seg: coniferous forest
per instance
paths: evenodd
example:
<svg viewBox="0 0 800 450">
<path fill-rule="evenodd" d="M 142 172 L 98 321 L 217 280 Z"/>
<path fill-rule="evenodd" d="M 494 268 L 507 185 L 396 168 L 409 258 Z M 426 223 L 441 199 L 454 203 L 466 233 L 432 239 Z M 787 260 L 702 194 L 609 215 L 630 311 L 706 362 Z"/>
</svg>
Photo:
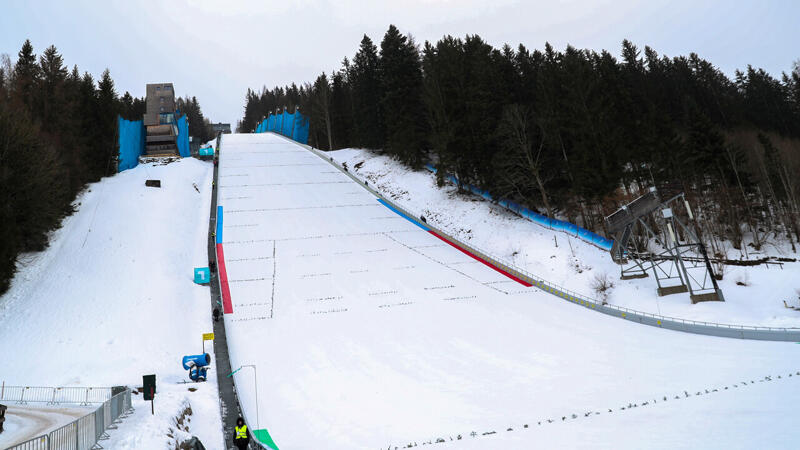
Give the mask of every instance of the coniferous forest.
<svg viewBox="0 0 800 450">
<path fill-rule="evenodd" d="M 345 58 L 339 70 L 319 75 L 314 82 L 247 92 L 244 116 L 238 126 L 239 132 L 252 132 L 259 120 L 278 109 L 299 107 L 310 119 L 309 144 L 321 149 L 368 148 L 388 154 L 417 169 L 427 161 L 469 183 L 549 215 L 558 217 L 604 234 L 603 218 L 653 185 L 663 192 L 685 192 L 696 213 L 704 235 L 714 253 L 721 255 L 724 240 L 744 255 L 771 242 L 788 241 L 795 252 L 800 231 L 800 62 L 779 77 L 749 66 L 731 79 L 699 55 L 669 57 L 623 40 L 620 55 L 570 47 L 560 51 L 545 43 L 544 50 L 531 50 L 524 46 L 495 48 L 475 34 L 460 38 L 446 36 L 437 42 L 420 44 L 391 25 L 378 45 L 365 35 L 352 59 Z"/>
<path fill-rule="evenodd" d="M 49 46 L 38 58 L 30 41 L 25 41 L 15 61 L 5 54 L 0 62 L 0 237 L 0 294 L 6 291 L 14 273 L 17 257 L 21 252 L 41 251 L 47 246 L 49 233 L 59 227 L 62 219 L 73 212 L 75 198 L 88 184 L 117 172 L 117 116 L 132 120 L 141 120 L 145 107 L 144 98 L 135 98 L 127 92 L 119 97 L 108 69 L 96 81 L 90 73 L 81 73 L 77 66 L 68 68 L 55 46 Z M 194 140 L 207 141 L 211 132 L 207 130 L 197 100 L 178 99 L 178 106 L 185 108 Z"/>
</svg>

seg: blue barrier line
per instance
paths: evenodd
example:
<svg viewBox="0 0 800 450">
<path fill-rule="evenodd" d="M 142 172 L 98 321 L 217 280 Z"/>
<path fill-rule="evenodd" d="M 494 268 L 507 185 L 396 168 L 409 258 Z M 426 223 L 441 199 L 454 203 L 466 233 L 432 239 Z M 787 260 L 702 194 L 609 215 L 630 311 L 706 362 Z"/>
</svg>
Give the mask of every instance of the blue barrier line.
<svg viewBox="0 0 800 450">
<path fill-rule="evenodd" d="M 389 209 L 417 226 L 426 231 L 430 231 L 430 228 L 415 219 L 400 211 L 382 199 L 377 199 L 378 203 L 379 202 Z"/>
<path fill-rule="evenodd" d="M 222 236 L 223 214 L 223 207 L 220 205 L 218 205 L 216 220 L 216 243 L 221 245 L 222 241 Z"/>
<path fill-rule="evenodd" d="M 520 215 L 541 226 L 556 231 L 560 231 L 572 236 L 576 237 L 603 250 L 610 251 L 613 245 L 613 241 L 569 222 L 563 221 L 538 214 L 506 199 L 498 199 L 497 204 L 515 213 Z M 488 201 L 493 201 L 491 194 L 473 185 L 460 183 L 454 175 L 450 175 L 446 178 L 457 186 L 459 185 L 467 189 L 475 195 L 482 197 Z M 426 164 L 424 167 L 429 171 L 435 174 L 438 170 L 432 164 Z"/>
</svg>

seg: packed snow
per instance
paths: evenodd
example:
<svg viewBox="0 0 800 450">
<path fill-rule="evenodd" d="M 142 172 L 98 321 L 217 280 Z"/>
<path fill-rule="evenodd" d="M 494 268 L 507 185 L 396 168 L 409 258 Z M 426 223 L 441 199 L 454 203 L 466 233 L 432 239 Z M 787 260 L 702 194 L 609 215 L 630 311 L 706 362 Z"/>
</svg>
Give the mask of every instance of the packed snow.
<svg viewBox="0 0 800 450">
<path fill-rule="evenodd" d="M 745 425 L 751 414 L 772 448 L 791 448 L 800 436 L 800 428 L 787 426 L 797 392 L 797 344 L 761 342 L 693 335 L 648 327 L 596 313 L 504 278 L 381 205 L 372 194 L 312 152 L 273 134 L 225 135 L 221 149 L 218 201 L 224 207 L 223 242 L 234 313 L 224 315 L 232 366 L 250 365 L 235 374 L 240 400 L 251 429 L 267 429 L 279 448 L 395 448 L 477 432 L 467 448 L 650 447 L 647 431 L 630 430 L 649 421 L 658 421 L 656 437 L 677 446 L 730 449 L 730 444 L 754 442 L 754 431 Z M 387 162 L 370 181 L 392 198 L 452 233 L 471 242 L 504 254 L 518 253 L 517 261 L 546 270 L 552 280 L 569 285 L 586 282 L 571 266 L 576 260 L 586 272 L 604 267 L 605 253 L 575 242 L 550 245 L 553 236 L 486 204 L 456 197 L 451 191 L 434 189 L 430 175 L 405 171 Z M 522 441 L 506 429 L 564 416 L 576 422 L 528 431 L 533 438 Z M 686 393 L 692 397 L 630 413 L 621 406 Z M 350 150 L 328 154 L 353 167 L 367 155 Z M 730 393 L 723 388 L 743 381 L 749 384 Z M 764 392 L 749 382 L 776 383 Z M 377 161 L 367 162 L 358 170 L 362 177 Z M 641 285 L 640 296 L 649 298 L 651 287 Z M 759 382 L 781 374 L 789 380 Z M 570 416 L 599 412 L 580 421 Z"/>
<path fill-rule="evenodd" d="M 114 448 L 172 448 L 168 435 L 172 422 L 187 402 L 196 413 L 188 432 L 199 437 L 209 449 L 223 445 L 216 376 L 212 369 L 208 383 L 181 384 L 187 377 L 181 365 L 182 355 L 201 353 L 201 334 L 212 330 L 208 287 L 193 284 L 193 268 L 208 266 L 207 245 L 212 173 L 212 164 L 188 158 L 168 164 L 146 163 L 90 185 L 76 201 L 77 209 L 52 236 L 46 251 L 22 256 L 10 290 L 0 298 L 0 378 L 8 385 L 43 386 L 141 386 L 143 374 L 156 374 L 158 384 L 154 417 L 138 395 L 134 398 L 135 416 L 127 418 L 117 430 L 109 430 Z M 147 179 L 161 179 L 161 188 L 145 187 Z"/>
<path fill-rule="evenodd" d="M 3 425 L 4 431 L 0 435 L 0 448 L 5 448 L 25 441 L 33 437 L 41 436 L 69 423 L 92 412 L 93 408 L 89 407 L 81 407 L 77 405 L 63 406 L 50 406 L 43 404 L 18 405 L 14 403 L 7 405 L 6 419 Z"/>
<path fill-rule="evenodd" d="M 459 192 L 455 186 L 448 184 L 440 188 L 436 186 L 435 176 L 426 170 L 414 171 L 387 156 L 363 149 L 345 149 L 326 153 L 339 163 L 345 163 L 352 172 L 383 194 L 408 210 L 425 216 L 428 222 L 455 237 L 505 260 L 513 262 L 515 266 L 591 298 L 598 297 L 591 287 L 596 275 L 608 275 L 615 284 L 608 300 L 610 304 L 670 317 L 727 324 L 781 327 L 800 327 L 800 262 L 786 262 L 782 266 L 727 266 L 720 286 L 727 301 L 692 304 L 688 293 L 658 297 L 654 277 L 630 280 L 619 280 L 619 266 L 612 262 L 609 253 L 567 234 L 546 229 L 499 206 L 476 196 Z M 786 243 L 774 242 L 764 247 L 766 254 L 750 255 L 762 257 L 767 255 L 797 258 Z M 784 301 L 798 310 L 785 308 Z"/>
</svg>

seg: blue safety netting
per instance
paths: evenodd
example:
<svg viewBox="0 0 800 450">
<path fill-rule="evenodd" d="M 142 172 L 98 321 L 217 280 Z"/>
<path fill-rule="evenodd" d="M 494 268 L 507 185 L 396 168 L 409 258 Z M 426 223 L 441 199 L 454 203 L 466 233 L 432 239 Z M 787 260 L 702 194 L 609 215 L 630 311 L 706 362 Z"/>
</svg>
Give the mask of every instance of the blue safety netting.
<svg viewBox="0 0 800 450">
<path fill-rule="evenodd" d="M 137 166 L 139 156 L 144 152 L 145 144 L 145 130 L 142 120 L 134 121 L 127 121 L 118 115 L 118 144 L 119 148 L 118 171 L 121 171 L 133 168 Z"/>
<path fill-rule="evenodd" d="M 178 135 L 177 138 L 177 146 L 181 157 L 187 157 L 191 156 L 190 146 L 189 141 L 189 137 L 188 124 L 187 117 L 184 115 L 177 120 Z"/>
<path fill-rule="evenodd" d="M 524 217 L 541 226 L 556 231 L 560 231 L 576 237 L 586 242 L 594 245 L 602 249 L 610 251 L 613 245 L 613 241 L 576 225 L 572 223 L 548 217 L 524 207 L 512 201 L 505 199 L 498 199 L 497 204 Z M 445 177 L 455 185 L 460 185 L 476 195 L 478 195 L 490 201 L 494 200 L 489 192 L 468 184 L 460 184 L 459 180 L 453 175 L 449 175 Z M 437 170 L 432 164 L 426 164 L 425 168 L 431 172 L 436 174 Z"/>
<path fill-rule="evenodd" d="M 309 126 L 308 118 L 299 112 L 289 113 L 284 111 L 280 114 L 272 114 L 256 125 L 255 133 L 275 132 L 294 140 L 303 144 L 308 144 Z"/>
</svg>

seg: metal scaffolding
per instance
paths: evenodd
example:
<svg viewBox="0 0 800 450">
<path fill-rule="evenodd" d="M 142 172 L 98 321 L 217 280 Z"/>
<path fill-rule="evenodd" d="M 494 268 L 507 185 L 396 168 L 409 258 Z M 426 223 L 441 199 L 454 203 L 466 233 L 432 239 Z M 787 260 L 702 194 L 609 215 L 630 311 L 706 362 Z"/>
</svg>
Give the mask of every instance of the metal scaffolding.
<svg viewBox="0 0 800 450">
<path fill-rule="evenodd" d="M 724 296 L 717 283 L 705 248 L 700 239 L 695 227 L 693 213 L 682 192 L 662 202 L 655 188 L 651 188 L 649 192 L 634 200 L 606 218 L 606 225 L 614 240 L 611 252 L 612 259 L 620 265 L 621 279 L 645 278 L 651 270 L 657 283 L 659 296 L 689 292 L 692 303 L 707 301 L 724 301 Z M 680 208 L 684 209 L 687 220 L 683 222 L 674 212 Z M 650 250 L 651 246 L 657 247 L 656 251 Z"/>
</svg>

